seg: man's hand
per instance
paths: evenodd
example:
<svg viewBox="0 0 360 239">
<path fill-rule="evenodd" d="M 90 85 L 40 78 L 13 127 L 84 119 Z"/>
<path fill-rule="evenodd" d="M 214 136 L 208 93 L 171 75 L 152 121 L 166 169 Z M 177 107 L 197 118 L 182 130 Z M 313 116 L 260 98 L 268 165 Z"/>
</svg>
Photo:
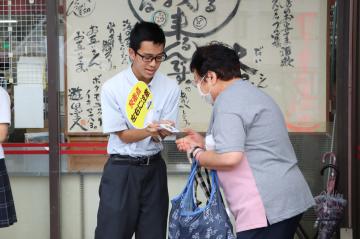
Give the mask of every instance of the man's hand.
<svg viewBox="0 0 360 239">
<path fill-rule="evenodd" d="M 171 120 L 161 120 L 157 123 L 162 124 L 167 124 L 173 126 L 175 126 L 175 122 Z"/>
<path fill-rule="evenodd" d="M 175 124 L 175 122 L 170 120 L 162 120 L 158 122 L 155 121 L 151 123 L 145 128 L 146 130 L 150 135 L 153 141 L 157 143 L 161 142 L 165 137 L 172 135 L 172 132 L 169 132 L 168 130 L 160 128 L 160 124 L 166 124 L 174 126 Z"/>
<path fill-rule="evenodd" d="M 165 129 L 161 128 L 159 128 L 159 134 L 161 138 L 162 139 L 163 139 L 168 136 L 172 135 L 173 133 Z M 160 125 L 160 124 L 164 124 L 172 126 L 175 126 L 175 122 L 170 120 L 161 120 L 157 123 Z"/>
<path fill-rule="evenodd" d="M 148 124 L 145 129 L 147 132 L 151 137 L 155 137 L 159 136 L 159 124 L 155 122 Z"/>
<path fill-rule="evenodd" d="M 161 136 L 160 136 L 158 128 L 159 128 L 159 124 L 155 122 L 148 124 L 145 129 L 146 131 L 149 135 L 153 141 L 157 143 L 161 141 Z"/>
</svg>

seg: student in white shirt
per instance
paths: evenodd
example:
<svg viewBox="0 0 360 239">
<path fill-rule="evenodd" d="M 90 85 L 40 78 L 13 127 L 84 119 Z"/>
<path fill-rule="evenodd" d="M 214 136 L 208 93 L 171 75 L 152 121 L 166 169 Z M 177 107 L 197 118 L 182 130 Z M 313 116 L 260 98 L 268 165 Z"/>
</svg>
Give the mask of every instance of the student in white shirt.
<svg viewBox="0 0 360 239">
<path fill-rule="evenodd" d="M 9 179 L 6 166 L 5 161 L 4 151 L 1 144 L 7 139 L 8 132 L 8 128 L 11 122 L 10 104 L 10 100 L 9 96 L 5 90 L 0 86 L 0 227 L 7 227 L 18 221 L 17 220 L 16 213 L 13 198 Z"/>
<path fill-rule="evenodd" d="M 169 200 L 168 195 L 166 165 L 160 154 L 162 148 L 161 139 L 169 135 L 168 131 L 159 128 L 159 122 L 163 121 L 174 125 L 177 119 L 180 91 L 177 82 L 158 72 L 159 65 L 167 58 L 164 51 L 165 43 L 165 34 L 157 24 L 146 22 L 136 23 L 130 34 L 130 42 L 129 55 L 132 62 L 131 66 L 110 79 L 103 85 L 101 95 L 103 128 L 103 132 L 109 135 L 107 151 L 110 156 L 104 168 L 99 190 L 100 200 L 95 235 L 95 239 L 131 239 L 134 233 L 137 239 L 162 239 L 166 238 L 166 232 Z M 142 129 L 134 128 L 126 116 L 126 106 L 128 96 L 134 85 L 140 81 L 145 82 L 153 95 L 152 102 L 153 107 L 146 120 L 146 127 Z"/>
</svg>

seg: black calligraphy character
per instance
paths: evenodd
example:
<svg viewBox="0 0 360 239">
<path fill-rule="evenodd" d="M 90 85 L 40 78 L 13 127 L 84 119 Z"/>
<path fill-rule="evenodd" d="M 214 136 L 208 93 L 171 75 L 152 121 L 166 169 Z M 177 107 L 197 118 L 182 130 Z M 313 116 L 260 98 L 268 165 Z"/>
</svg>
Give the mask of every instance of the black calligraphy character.
<svg viewBox="0 0 360 239">
<path fill-rule="evenodd" d="M 73 116 L 73 123 L 70 128 L 71 131 L 75 126 L 81 127 L 79 128 L 83 130 L 83 131 L 87 131 L 89 129 L 87 129 L 79 123 L 81 119 L 80 114 L 83 110 L 81 108 L 81 103 L 79 102 L 73 102 L 70 107 L 73 111 L 69 114 L 72 116 Z"/>
<path fill-rule="evenodd" d="M 294 67 L 294 65 L 292 64 L 294 61 L 293 57 L 292 59 L 291 56 L 291 50 L 290 46 L 286 46 L 288 47 L 282 47 L 281 50 L 281 54 L 282 58 L 281 62 L 281 66 L 289 66 Z"/>
<path fill-rule="evenodd" d="M 100 84 L 101 82 L 100 83 L 100 79 L 102 75 L 103 74 L 99 74 L 99 75 L 93 78 L 92 80 L 92 84 Z"/>
<path fill-rule="evenodd" d="M 91 104 L 91 98 L 90 94 L 91 90 L 88 90 L 85 95 L 86 95 L 86 104 L 89 105 Z"/>
<path fill-rule="evenodd" d="M 96 59 L 99 57 L 100 53 L 98 53 L 94 48 L 92 51 L 93 55 L 92 59 L 90 61 L 88 66 L 91 67 L 95 65 L 98 65 L 96 66 L 100 65 L 97 61 L 96 63 Z"/>
<path fill-rule="evenodd" d="M 112 50 L 114 46 L 114 37 L 115 29 L 114 31 L 115 23 L 110 21 L 107 27 L 107 28 L 109 31 L 109 36 L 108 40 L 104 40 L 103 43 L 103 47 L 102 51 L 104 52 L 105 56 L 106 59 L 110 62 L 111 62 Z"/>
<path fill-rule="evenodd" d="M 269 86 L 267 85 L 263 85 L 263 83 L 267 80 L 266 76 L 265 78 L 263 73 L 260 73 L 260 81 L 257 85 L 258 88 L 266 88 Z"/>
<path fill-rule="evenodd" d="M 171 15 L 172 22 L 171 29 L 175 30 L 176 38 L 177 41 L 180 40 L 181 36 L 181 29 L 187 26 L 188 25 L 188 21 L 186 16 L 183 11 L 179 8 L 177 8 L 177 10 L 176 14 Z"/>
<path fill-rule="evenodd" d="M 258 63 L 262 61 L 261 59 L 263 46 L 258 47 L 260 48 L 254 48 L 254 52 L 256 57 L 255 62 L 256 63 Z"/>
<path fill-rule="evenodd" d="M 76 34 L 74 38 L 75 43 L 77 47 L 76 51 L 80 51 L 85 49 L 82 44 L 85 37 L 84 38 L 83 32 L 79 31 L 78 31 L 74 34 Z"/>
<path fill-rule="evenodd" d="M 214 12 L 216 10 L 216 6 L 214 5 L 215 1 L 216 0 L 208 0 L 208 4 L 209 4 L 205 9 L 205 11 L 211 13 L 209 12 Z"/>
<path fill-rule="evenodd" d="M 244 80 L 248 80 L 250 79 L 249 74 L 254 75 L 256 74 L 258 70 L 250 67 L 244 64 L 240 61 L 240 69 L 246 73 L 242 73 L 242 79 Z M 243 47 L 237 43 L 234 43 L 233 48 L 236 52 L 240 60 L 247 55 L 247 50 Z"/>
<path fill-rule="evenodd" d="M 168 8 L 170 8 L 172 5 L 172 0 L 166 0 L 163 5 L 164 6 Z"/>
<path fill-rule="evenodd" d="M 207 20 L 204 16 L 200 15 L 200 16 L 195 17 L 193 21 L 193 25 L 196 29 L 200 30 L 207 26 Z"/>
<path fill-rule="evenodd" d="M 78 61 L 80 62 L 76 63 L 75 67 L 76 65 L 76 72 L 85 72 L 89 70 L 85 67 L 85 64 L 83 60 L 84 58 L 81 52 L 80 54 L 79 52 L 78 57 Z"/>
<path fill-rule="evenodd" d="M 186 93 L 182 90 L 181 89 L 180 100 L 182 104 L 181 104 L 184 108 L 184 106 L 189 109 L 191 109 L 191 107 L 189 105 L 189 100 Z"/>
<path fill-rule="evenodd" d="M 69 99 L 71 100 L 78 101 L 83 99 L 82 94 L 81 95 L 82 89 L 79 87 L 75 87 L 77 88 L 70 88 L 69 91 Z"/>
<path fill-rule="evenodd" d="M 90 15 L 94 11 L 95 7 L 95 0 L 72 0 L 68 5 L 68 7 L 66 11 L 66 15 L 69 16 L 70 16 L 73 12 L 75 16 L 80 17 L 84 17 Z"/>
<path fill-rule="evenodd" d="M 190 75 L 190 72 L 188 71 L 186 71 L 186 65 L 185 67 L 186 61 L 185 61 L 174 60 L 170 62 L 173 66 L 175 73 L 169 73 L 168 76 L 176 76 L 176 79 L 179 85 L 186 81 L 186 78 L 189 73 Z"/>
<path fill-rule="evenodd" d="M 146 0 L 142 0 L 140 6 L 139 5 L 139 10 L 141 11 L 145 9 L 146 14 L 147 13 L 151 13 L 150 12 L 154 11 L 154 7 L 153 7 L 152 3 Z"/>
<path fill-rule="evenodd" d="M 97 34 L 99 30 L 98 31 L 98 26 L 91 25 L 89 28 L 90 29 L 86 34 L 89 38 L 89 46 L 94 45 L 100 42 L 96 39 Z"/>
<path fill-rule="evenodd" d="M 196 12 L 197 12 L 199 8 L 199 4 L 198 0 L 184 0 L 178 4 L 177 5 L 177 6 L 186 5 L 191 11 Z M 193 3 L 190 2 L 192 1 Z"/>
<path fill-rule="evenodd" d="M 75 36 L 74 39 L 76 46 L 75 52 L 77 52 L 77 57 L 78 61 L 75 66 L 76 66 L 76 72 L 86 72 L 87 70 L 85 67 L 84 61 L 83 52 L 85 49 L 85 48 L 83 45 L 83 41 L 85 37 L 84 38 L 83 32 L 77 31 Z"/>
<path fill-rule="evenodd" d="M 183 40 L 182 44 L 182 48 L 184 51 L 188 51 L 191 47 L 191 45 L 187 42 L 189 42 L 189 38 L 188 37 L 184 37 Z"/>
<path fill-rule="evenodd" d="M 281 46 L 280 39 L 280 29 L 279 31 L 280 22 L 276 21 L 278 22 L 276 22 L 271 25 L 276 26 L 272 34 L 271 35 L 271 39 L 272 37 L 273 41 L 272 45 L 276 47 L 277 48 Z"/>
</svg>

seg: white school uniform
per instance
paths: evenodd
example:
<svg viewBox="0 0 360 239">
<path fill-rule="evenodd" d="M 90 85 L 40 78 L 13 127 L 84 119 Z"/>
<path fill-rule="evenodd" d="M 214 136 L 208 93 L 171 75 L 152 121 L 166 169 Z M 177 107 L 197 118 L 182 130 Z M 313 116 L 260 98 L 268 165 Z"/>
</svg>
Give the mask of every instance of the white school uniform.
<svg viewBox="0 0 360 239">
<path fill-rule="evenodd" d="M 134 128 L 126 117 L 126 105 L 128 96 L 134 86 L 138 81 L 130 66 L 127 69 L 119 73 L 104 83 L 101 93 L 103 132 L 110 134 L 107 150 L 108 154 L 114 154 L 129 155 L 134 157 L 141 156 L 148 156 L 156 154 L 163 149 L 162 143 L 156 143 L 148 137 L 138 142 L 130 143 L 122 142 L 115 132 Z M 178 117 L 178 107 L 180 95 L 180 89 L 175 80 L 170 79 L 164 75 L 158 72 L 157 71 L 152 80 L 148 85 L 153 97 L 152 101 L 153 105 L 153 109 L 148 114 L 145 124 L 153 121 L 166 120 L 172 120 L 176 122 Z"/>
</svg>

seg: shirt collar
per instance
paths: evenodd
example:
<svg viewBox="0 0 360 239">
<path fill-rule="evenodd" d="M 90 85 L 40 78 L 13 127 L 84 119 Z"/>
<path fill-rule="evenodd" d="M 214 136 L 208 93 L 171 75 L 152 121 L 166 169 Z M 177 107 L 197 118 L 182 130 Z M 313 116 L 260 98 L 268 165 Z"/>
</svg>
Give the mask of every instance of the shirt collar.
<svg viewBox="0 0 360 239">
<path fill-rule="evenodd" d="M 131 66 L 129 66 L 127 70 L 128 79 L 132 85 L 135 85 L 138 81 L 138 80 L 135 75 L 133 71 L 132 70 Z M 153 78 L 149 84 L 148 85 L 149 89 L 152 86 L 158 77 L 158 71 L 156 71 Z"/>
</svg>

